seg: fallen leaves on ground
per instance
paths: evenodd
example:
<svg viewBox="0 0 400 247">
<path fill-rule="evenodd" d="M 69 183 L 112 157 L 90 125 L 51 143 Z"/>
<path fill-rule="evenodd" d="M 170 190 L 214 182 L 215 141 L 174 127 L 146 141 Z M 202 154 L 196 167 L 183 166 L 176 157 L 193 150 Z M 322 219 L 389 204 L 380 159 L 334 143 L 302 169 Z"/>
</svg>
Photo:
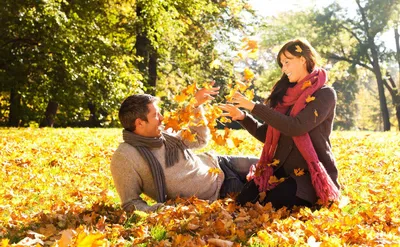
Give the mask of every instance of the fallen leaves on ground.
<svg viewBox="0 0 400 247">
<path fill-rule="evenodd" d="M 110 159 L 121 138 L 121 129 L 46 129 L 0 129 L 0 182 L 0 246 L 208 246 L 380 246 L 398 246 L 400 242 L 400 201 L 397 197 L 400 192 L 399 176 L 400 154 L 398 147 L 400 133 L 394 132 L 377 133 L 367 132 L 333 132 L 332 145 L 339 170 L 342 196 L 340 201 L 322 209 L 297 208 L 292 211 L 284 209 L 276 210 L 270 205 L 250 204 L 241 207 L 235 204 L 232 198 L 210 202 L 194 198 L 179 198 L 169 202 L 155 213 L 148 213 L 137 211 L 129 216 L 121 210 L 117 193 L 113 185 L 109 168 Z M 234 136 L 242 140 L 240 147 L 235 149 L 212 144 L 199 151 L 213 151 L 219 154 L 259 155 L 263 146 L 244 131 L 232 131 Z"/>
</svg>

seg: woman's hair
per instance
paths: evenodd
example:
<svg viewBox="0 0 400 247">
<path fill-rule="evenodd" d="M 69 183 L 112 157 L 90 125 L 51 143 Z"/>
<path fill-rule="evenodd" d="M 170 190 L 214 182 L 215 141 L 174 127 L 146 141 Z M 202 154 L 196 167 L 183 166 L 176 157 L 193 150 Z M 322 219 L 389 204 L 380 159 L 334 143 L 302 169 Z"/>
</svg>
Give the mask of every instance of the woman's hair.
<svg viewBox="0 0 400 247">
<path fill-rule="evenodd" d="M 284 57 L 286 52 L 287 52 L 294 56 L 299 58 L 304 57 L 306 61 L 306 67 L 308 72 L 311 73 L 317 64 L 318 53 L 315 50 L 309 43 L 307 40 L 301 39 L 296 39 L 288 42 L 281 48 L 277 56 L 277 62 L 281 69 L 283 66 L 280 59 L 282 54 Z M 274 108 L 278 103 L 282 103 L 283 97 L 290 86 L 295 84 L 290 83 L 289 79 L 284 72 L 281 77 L 274 86 L 271 93 L 265 102 Z"/>
</svg>

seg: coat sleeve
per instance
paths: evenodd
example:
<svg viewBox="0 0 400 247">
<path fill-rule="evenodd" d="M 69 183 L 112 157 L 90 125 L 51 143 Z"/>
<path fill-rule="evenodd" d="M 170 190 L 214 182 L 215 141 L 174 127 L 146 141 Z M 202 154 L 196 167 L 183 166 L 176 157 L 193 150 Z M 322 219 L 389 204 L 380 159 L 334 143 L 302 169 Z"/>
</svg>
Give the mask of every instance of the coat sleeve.
<svg viewBox="0 0 400 247">
<path fill-rule="evenodd" d="M 243 120 L 239 121 L 238 121 L 241 125 L 243 127 L 253 136 L 261 142 L 263 143 L 265 142 L 267 127 L 269 127 L 265 124 L 262 124 L 253 117 L 250 114 L 249 116 L 246 112 L 246 116 Z"/>
<path fill-rule="evenodd" d="M 114 183 L 115 186 L 121 200 L 122 207 L 124 211 L 129 212 L 136 210 L 148 211 L 150 208 L 145 201 L 140 198 L 140 194 L 142 193 L 142 188 L 143 184 L 141 179 L 134 167 L 135 160 L 130 160 L 123 154 L 117 151 L 112 156 L 110 168 Z"/>
<path fill-rule="evenodd" d="M 336 94 L 333 88 L 329 87 L 320 88 L 314 95 L 316 99 L 307 104 L 305 108 L 294 117 L 283 114 L 278 112 L 266 105 L 260 104 L 256 104 L 251 114 L 259 118 L 267 124 L 275 128 L 287 136 L 299 136 L 309 132 L 328 118 L 335 109 L 336 103 Z"/>
</svg>

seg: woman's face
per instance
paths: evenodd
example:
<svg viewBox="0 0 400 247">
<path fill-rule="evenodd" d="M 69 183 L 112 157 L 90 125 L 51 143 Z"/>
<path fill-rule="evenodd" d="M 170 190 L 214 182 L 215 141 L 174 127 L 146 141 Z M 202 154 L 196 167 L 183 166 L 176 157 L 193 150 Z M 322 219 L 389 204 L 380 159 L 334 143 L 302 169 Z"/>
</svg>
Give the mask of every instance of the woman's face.
<svg viewBox="0 0 400 247">
<path fill-rule="evenodd" d="M 281 54 L 280 59 L 282 66 L 281 70 L 284 73 L 288 76 L 289 80 L 289 81 L 294 83 L 298 82 L 309 74 L 306 67 L 306 61 L 304 57 L 298 57 L 294 56 L 288 52 L 286 50 L 285 52 Z"/>
</svg>

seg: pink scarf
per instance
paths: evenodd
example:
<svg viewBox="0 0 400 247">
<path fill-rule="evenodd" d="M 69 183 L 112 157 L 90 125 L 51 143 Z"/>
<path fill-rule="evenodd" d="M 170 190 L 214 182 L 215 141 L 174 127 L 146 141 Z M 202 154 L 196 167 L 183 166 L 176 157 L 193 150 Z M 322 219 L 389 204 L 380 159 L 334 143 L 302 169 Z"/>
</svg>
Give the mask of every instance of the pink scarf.
<svg viewBox="0 0 400 247">
<path fill-rule="evenodd" d="M 309 135 L 308 133 L 301 136 L 292 136 L 295 144 L 306 161 L 311 175 L 312 184 L 316 191 L 317 196 L 325 203 L 332 201 L 338 200 L 340 194 L 338 189 L 327 172 L 325 168 L 319 160 Z M 282 103 L 276 106 L 275 110 L 283 114 L 293 105 L 290 116 L 294 117 L 302 110 L 306 107 L 306 99 L 311 96 L 326 83 L 327 79 L 325 70 L 321 69 L 314 69 L 307 77 L 300 81 L 293 88 L 288 88 Z M 265 144 L 259 162 L 251 167 L 247 179 L 253 179 L 259 187 L 259 192 L 271 190 L 279 183 L 272 180 L 270 182 L 270 177 L 273 176 L 273 159 L 277 146 L 280 135 L 279 131 L 271 126 L 269 126 L 267 131 Z"/>
</svg>

